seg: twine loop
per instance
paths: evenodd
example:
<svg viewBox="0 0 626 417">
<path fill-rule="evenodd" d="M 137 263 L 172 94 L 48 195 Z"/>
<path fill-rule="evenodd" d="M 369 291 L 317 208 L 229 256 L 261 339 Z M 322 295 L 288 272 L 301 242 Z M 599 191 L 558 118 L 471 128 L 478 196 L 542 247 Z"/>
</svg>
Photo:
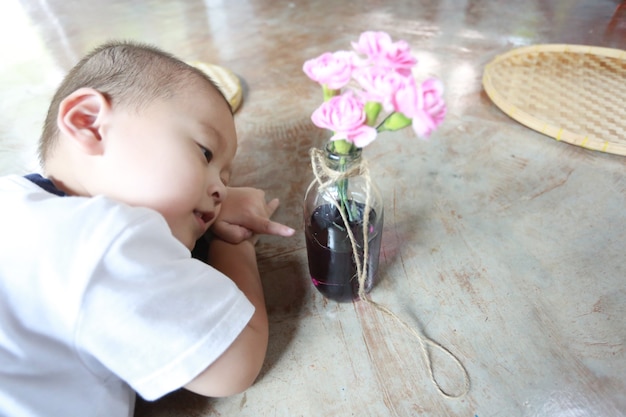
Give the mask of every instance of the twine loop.
<svg viewBox="0 0 626 417">
<path fill-rule="evenodd" d="M 311 161 L 313 172 L 315 176 L 315 181 L 318 182 L 320 189 L 325 189 L 340 180 L 349 178 L 357 175 L 361 175 L 365 177 L 368 183 L 370 182 L 369 172 L 366 160 L 362 158 L 360 163 L 349 166 L 347 170 L 343 171 L 334 170 L 326 164 L 325 152 L 320 149 L 314 148 L 310 150 Z"/>
<path fill-rule="evenodd" d="M 396 320 L 403 328 L 411 333 L 418 341 L 426 364 L 430 379 L 440 394 L 447 398 L 454 399 L 463 398 L 470 390 L 470 380 L 468 372 L 460 360 L 447 348 L 422 333 L 416 328 L 411 326 L 403 320 L 388 308 L 372 300 L 365 290 L 365 282 L 367 278 L 367 261 L 369 254 L 369 227 L 368 222 L 371 209 L 371 179 L 366 159 L 362 158 L 359 164 L 349 167 L 344 171 L 338 171 L 333 169 L 326 164 L 325 154 L 322 150 L 314 148 L 309 151 L 315 180 L 318 184 L 318 188 L 322 191 L 328 188 L 338 181 L 359 175 L 365 179 L 365 192 L 366 198 L 363 216 L 363 227 L 362 231 L 363 239 L 363 263 L 358 253 L 358 244 L 349 225 L 348 218 L 344 207 L 334 199 L 330 199 L 340 214 L 351 243 L 354 260 L 357 268 L 358 290 L 358 297 L 372 307 Z M 463 374 L 463 390 L 458 394 L 452 394 L 444 390 L 435 378 L 430 348 L 438 349 L 451 358 Z"/>
</svg>

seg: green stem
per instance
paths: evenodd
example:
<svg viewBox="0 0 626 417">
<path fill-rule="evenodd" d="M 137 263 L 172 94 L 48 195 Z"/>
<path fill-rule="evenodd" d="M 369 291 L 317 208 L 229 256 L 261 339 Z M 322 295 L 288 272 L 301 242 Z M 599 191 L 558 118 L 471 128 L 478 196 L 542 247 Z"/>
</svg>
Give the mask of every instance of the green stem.
<svg viewBox="0 0 626 417">
<path fill-rule="evenodd" d="M 393 113 L 391 113 L 387 115 L 376 128 L 376 131 L 380 133 L 381 132 L 389 130 L 383 124 L 390 118 Z"/>
<path fill-rule="evenodd" d="M 345 178 L 338 180 L 338 186 L 339 200 L 341 208 L 348 216 L 349 221 L 352 221 L 352 217 L 351 212 L 348 207 L 348 197 L 347 195 L 348 179 Z M 345 227 L 349 227 L 349 225 L 345 225 Z"/>
<path fill-rule="evenodd" d="M 343 178 L 338 181 L 338 193 L 340 206 L 347 215 L 350 222 L 354 221 L 355 215 L 353 212 L 353 205 L 349 204 L 348 192 L 349 178 Z M 354 148 L 353 144 L 345 140 L 337 140 L 333 142 L 333 150 L 340 155 L 348 155 Z M 345 172 L 347 167 L 346 157 L 341 156 L 339 160 L 339 172 Z M 349 224 L 344 226 L 349 227 Z"/>
</svg>

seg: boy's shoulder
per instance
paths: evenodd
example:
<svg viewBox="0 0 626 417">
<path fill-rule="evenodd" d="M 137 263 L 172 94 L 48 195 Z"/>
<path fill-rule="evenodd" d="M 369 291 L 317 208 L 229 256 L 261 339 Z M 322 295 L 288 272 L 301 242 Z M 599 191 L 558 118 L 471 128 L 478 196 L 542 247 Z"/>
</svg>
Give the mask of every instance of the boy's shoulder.
<svg viewBox="0 0 626 417">
<path fill-rule="evenodd" d="M 132 214 L 132 217 L 149 215 L 154 216 L 161 217 L 156 211 L 142 207 L 133 207 L 128 205 L 104 196 L 85 197 L 77 196 L 67 196 L 62 192 L 52 186 L 45 186 L 45 178 L 41 177 L 44 181 L 33 179 L 33 175 L 24 176 L 16 175 L 7 175 L 5 176 L 0 176 L 0 191 L 8 201 L 12 201 L 15 204 L 22 204 L 32 206 L 37 208 L 37 203 L 47 202 L 52 206 L 63 206 L 64 208 L 75 206 L 80 210 L 93 209 L 99 208 L 104 209 L 112 209 L 119 206 L 119 214 Z"/>
<path fill-rule="evenodd" d="M 12 239 L 20 240 L 20 236 L 28 236 L 32 245 L 39 239 L 55 236 L 58 242 L 63 241 L 69 245 L 91 245 L 99 242 L 106 246 L 105 242 L 113 240 L 121 233 L 138 233 L 146 229 L 154 229 L 162 239 L 169 240 L 173 238 L 165 220 L 158 212 L 148 208 L 130 206 L 104 196 L 88 197 L 60 196 L 43 188 L 25 177 L 17 175 L 0 177 L 0 193 L 3 203 L 3 216 L 0 216 L 4 236 L 3 240 Z"/>
<path fill-rule="evenodd" d="M 7 174 L 9 175 L 0 176 L 0 191 L 9 191 L 26 190 L 31 188 L 31 185 L 35 185 L 31 181 L 27 180 L 24 176 L 13 174 Z"/>
</svg>

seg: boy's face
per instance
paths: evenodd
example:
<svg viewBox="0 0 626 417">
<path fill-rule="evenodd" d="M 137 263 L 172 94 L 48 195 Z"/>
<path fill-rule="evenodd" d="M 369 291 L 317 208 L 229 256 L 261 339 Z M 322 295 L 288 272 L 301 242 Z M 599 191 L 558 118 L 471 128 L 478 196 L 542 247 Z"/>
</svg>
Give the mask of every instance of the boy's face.
<svg viewBox="0 0 626 417">
<path fill-rule="evenodd" d="M 214 221 L 226 196 L 226 185 L 229 180 L 232 161 L 236 153 L 237 141 L 233 116 L 227 103 L 212 86 L 203 81 L 198 80 L 189 84 L 172 99 L 156 101 L 137 112 L 124 109 L 113 109 L 111 122 L 102 131 L 109 178 L 102 178 L 100 193 L 131 205 L 152 208 L 164 216 L 174 236 L 191 250 L 197 239 L 203 235 Z"/>
</svg>

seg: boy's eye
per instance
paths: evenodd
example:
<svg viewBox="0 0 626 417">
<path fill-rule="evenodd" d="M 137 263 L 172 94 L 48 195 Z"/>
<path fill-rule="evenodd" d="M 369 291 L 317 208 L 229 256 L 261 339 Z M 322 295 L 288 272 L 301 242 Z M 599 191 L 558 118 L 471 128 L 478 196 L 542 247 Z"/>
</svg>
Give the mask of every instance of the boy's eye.
<svg viewBox="0 0 626 417">
<path fill-rule="evenodd" d="M 200 146 L 201 149 L 205 157 L 207 162 L 211 162 L 213 155 L 212 151 L 211 151 L 207 149 L 202 146 Z"/>
</svg>

